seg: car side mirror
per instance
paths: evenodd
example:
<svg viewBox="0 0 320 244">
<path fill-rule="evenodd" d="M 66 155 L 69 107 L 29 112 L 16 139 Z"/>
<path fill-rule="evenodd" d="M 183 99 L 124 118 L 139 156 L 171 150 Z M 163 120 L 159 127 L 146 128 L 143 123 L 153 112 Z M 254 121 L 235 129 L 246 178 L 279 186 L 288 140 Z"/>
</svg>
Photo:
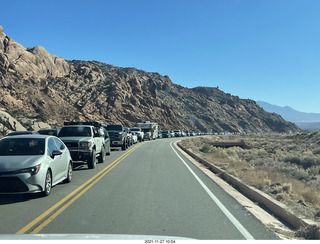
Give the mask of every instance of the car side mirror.
<svg viewBox="0 0 320 244">
<path fill-rule="evenodd" d="M 62 151 L 58 150 L 53 150 L 52 154 L 52 158 L 54 158 L 54 157 L 62 154 Z"/>
</svg>

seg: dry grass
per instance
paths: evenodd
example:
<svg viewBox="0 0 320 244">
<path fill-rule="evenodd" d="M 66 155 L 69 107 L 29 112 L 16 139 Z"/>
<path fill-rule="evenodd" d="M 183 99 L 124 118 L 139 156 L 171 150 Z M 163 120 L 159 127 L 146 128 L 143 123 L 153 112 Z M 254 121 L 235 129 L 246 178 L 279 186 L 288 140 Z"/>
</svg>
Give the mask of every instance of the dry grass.
<svg viewBox="0 0 320 244">
<path fill-rule="evenodd" d="M 187 139 L 182 141 L 182 144 L 201 157 L 209 161 L 246 182 L 246 183 L 259 189 L 287 205 L 289 210 L 298 215 L 320 222 L 320 132 L 318 133 L 292 134 L 288 135 L 280 134 L 250 135 L 218 135 Z M 222 148 L 216 148 L 209 144 L 218 141 L 243 141 L 251 147 L 251 149 L 243 149 L 238 147 Z"/>
</svg>

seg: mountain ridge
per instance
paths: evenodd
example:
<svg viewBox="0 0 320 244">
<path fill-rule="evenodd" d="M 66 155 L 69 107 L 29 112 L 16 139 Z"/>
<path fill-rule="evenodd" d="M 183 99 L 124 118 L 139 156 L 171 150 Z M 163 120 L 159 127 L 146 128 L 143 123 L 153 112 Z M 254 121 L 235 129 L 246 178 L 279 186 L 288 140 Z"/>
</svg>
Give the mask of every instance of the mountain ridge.
<svg viewBox="0 0 320 244">
<path fill-rule="evenodd" d="M 289 106 L 280 106 L 271 104 L 267 102 L 261 101 L 257 101 L 257 104 L 262 107 L 267 111 L 270 112 L 274 112 L 279 114 L 285 119 L 291 122 L 299 122 L 303 123 L 308 122 L 320 122 L 320 113 L 312 113 L 302 112 L 294 109 Z"/>
<path fill-rule="evenodd" d="M 257 101 L 257 104 L 262 107 L 267 111 L 272 113 L 276 113 L 280 115 L 286 120 L 292 122 L 296 124 L 301 128 L 305 130 L 320 130 L 320 113 L 310 113 L 298 111 L 294 109 L 289 106 L 285 106 L 281 107 L 282 106 L 275 105 L 262 101 Z"/>
<path fill-rule="evenodd" d="M 280 132 L 299 131 L 299 128 L 292 123 L 286 121 L 278 115 L 266 112 L 252 100 L 239 98 L 213 87 L 203 87 L 187 88 L 172 82 L 168 76 L 164 76 L 156 72 L 148 72 L 134 68 L 123 68 L 96 61 L 65 60 L 49 53 L 42 47 L 25 48 L 3 33 L 4 28 L 0 27 L 0 108 L 9 113 L 19 121 L 30 121 L 23 124 L 30 129 L 38 121 L 46 122 L 50 126 L 62 126 L 64 120 L 97 120 L 109 123 L 121 123 L 129 127 L 133 126 L 138 122 L 148 120 L 158 122 L 162 129 L 176 129 L 176 128 L 209 132 L 267 132 L 276 131 Z"/>
</svg>

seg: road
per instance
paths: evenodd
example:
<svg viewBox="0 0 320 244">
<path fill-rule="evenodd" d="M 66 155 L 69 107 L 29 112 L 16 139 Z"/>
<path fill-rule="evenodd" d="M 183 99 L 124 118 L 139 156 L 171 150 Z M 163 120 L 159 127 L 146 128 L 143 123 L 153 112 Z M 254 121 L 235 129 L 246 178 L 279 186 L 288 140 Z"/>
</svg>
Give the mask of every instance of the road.
<svg viewBox="0 0 320 244">
<path fill-rule="evenodd" d="M 50 197 L 40 197 L 36 194 L 22 195 L 0 195 L 0 234 L 40 234 L 53 233 L 62 234 L 66 233 L 75 234 L 83 233 L 92 234 L 139 235 L 167 236 L 209 240 L 214 239 L 238 239 L 276 239 L 278 238 L 250 213 L 180 153 L 171 143 L 178 139 L 161 139 L 137 144 L 126 151 L 113 151 L 104 164 L 98 164 L 96 168 L 92 170 L 87 169 L 86 165 L 76 164 L 74 169 L 72 182 L 68 184 L 59 184 L 53 188 Z"/>
</svg>

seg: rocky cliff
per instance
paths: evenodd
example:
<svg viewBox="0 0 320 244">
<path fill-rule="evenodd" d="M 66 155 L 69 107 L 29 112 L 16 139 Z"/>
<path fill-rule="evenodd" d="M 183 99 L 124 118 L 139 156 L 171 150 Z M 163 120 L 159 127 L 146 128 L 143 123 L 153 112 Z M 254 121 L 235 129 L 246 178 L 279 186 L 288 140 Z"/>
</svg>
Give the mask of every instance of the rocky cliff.
<svg viewBox="0 0 320 244">
<path fill-rule="evenodd" d="M 4 34 L 2 27 L 0 27 L 0 108 L 9 114 L 29 130 L 44 122 L 49 126 L 61 126 L 65 120 L 97 120 L 109 123 L 122 123 L 127 126 L 133 126 L 138 122 L 148 120 L 158 122 L 162 129 L 173 129 L 177 128 L 200 131 L 217 132 L 225 131 L 234 132 L 267 132 L 271 131 L 286 132 L 300 130 L 295 125 L 284 120 L 277 114 L 267 113 L 252 100 L 239 98 L 225 93 L 217 88 L 199 87 L 191 89 L 172 83 L 169 77 L 132 68 L 122 68 L 94 61 L 68 61 L 48 53 L 43 47 L 25 48 Z M 7 125 L 8 130 L 16 129 L 11 127 Z M 0 123 L 4 121 L 0 117 Z"/>
</svg>

